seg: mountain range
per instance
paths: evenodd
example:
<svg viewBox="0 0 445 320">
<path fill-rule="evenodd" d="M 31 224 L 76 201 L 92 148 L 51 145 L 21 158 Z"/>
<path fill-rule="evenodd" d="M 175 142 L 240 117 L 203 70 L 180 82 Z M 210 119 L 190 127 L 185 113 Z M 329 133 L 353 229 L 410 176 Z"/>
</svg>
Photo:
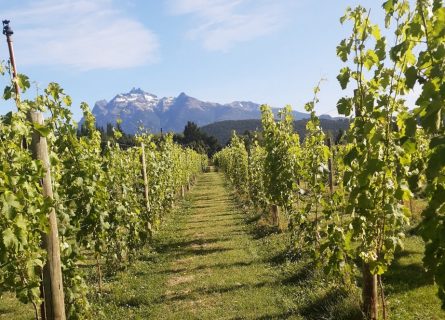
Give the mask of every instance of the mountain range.
<svg viewBox="0 0 445 320">
<path fill-rule="evenodd" d="M 160 98 L 139 88 L 134 88 L 127 93 L 117 94 L 111 101 L 103 100 L 96 102 L 92 111 L 96 119 L 96 126 L 105 128 L 108 123 L 115 124 L 118 118 L 122 120 L 121 126 L 123 131 L 130 134 L 136 133 L 141 126 L 153 133 L 165 131 L 181 132 L 188 121 L 193 121 L 199 126 L 203 126 L 217 121 L 232 120 L 260 119 L 261 115 L 260 108 L 260 104 L 248 101 L 236 101 L 224 104 L 202 101 L 181 92 L 177 97 L 166 97 Z M 293 111 L 294 120 L 309 119 L 309 114 L 297 111 Z M 328 115 L 323 115 L 319 118 L 328 119 L 333 119 Z M 279 108 L 273 108 L 274 113 L 278 112 Z M 84 123 L 82 118 L 80 124 Z"/>
</svg>

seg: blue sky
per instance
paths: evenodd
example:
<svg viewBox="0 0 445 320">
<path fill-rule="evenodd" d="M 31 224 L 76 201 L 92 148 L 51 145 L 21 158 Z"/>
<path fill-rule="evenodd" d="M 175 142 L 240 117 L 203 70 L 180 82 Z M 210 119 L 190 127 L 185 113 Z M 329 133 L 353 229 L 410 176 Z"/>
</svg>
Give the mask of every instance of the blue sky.
<svg viewBox="0 0 445 320">
<path fill-rule="evenodd" d="M 118 93 L 129 91 L 133 87 L 139 87 L 158 96 L 177 96 L 181 91 L 202 100 L 224 103 L 239 100 L 247 100 L 279 107 L 290 103 L 294 109 L 303 111 L 304 103 L 312 98 L 312 89 L 322 77 L 328 79 L 322 85 L 317 112 L 335 115 L 337 101 L 343 94 L 335 78 L 342 65 L 335 52 L 336 45 L 350 33 L 350 27 L 340 25 L 339 20 L 347 6 L 361 5 L 372 10 L 372 17 L 382 19 L 381 1 L 371 0 L 125 0 L 28 0 L 18 1 L 0 0 L 2 19 L 11 19 L 18 71 L 26 74 L 42 88 L 52 81 L 60 83 L 74 101 L 73 110 L 76 120 L 80 119 L 79 102 L 86 101 L 92 108 L 96 100 L 109 99 Z M 0 59 L 7 59 L 6 40 L 0 42 Z M 13 107 L 4 105 L 2 113 Z"/>
</svg>

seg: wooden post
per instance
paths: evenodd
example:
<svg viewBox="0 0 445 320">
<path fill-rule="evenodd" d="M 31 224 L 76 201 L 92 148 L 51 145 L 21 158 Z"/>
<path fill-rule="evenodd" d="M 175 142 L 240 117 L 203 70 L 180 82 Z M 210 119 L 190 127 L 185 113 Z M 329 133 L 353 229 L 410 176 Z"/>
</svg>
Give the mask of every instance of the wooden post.
<svg viewBox="0 0 445 320">
<path fill-rule="evenodd" d="M 99 291 L 101 294 L 102 292 L 102 274 L 100 262 L 100 254 L 96 254 L 96 269 L 98 277 Z"/>
<path fill-rule="evenodd" d="M 327 139 L 327 145 L 329 149 L 330 153 L 329 159 L 328 160 L 329 178 L 329 186 L 331 194 L 332 194 L 334 190 L 333 189 L 334 180 L 333 177 L 333 167 L 331 151 L 332 149 L 331 145 L 332 145 L 331 139 L 329 136 Z"/>
<path fill-rule="evenodd" d="M 60 251 L 57 222 L 55 209 L 51 208 L 49 214 L 49 228 L 48 233 L 42 235 L 42 246 L 47 252 L 47 260 L 43 270 L 43 282 L 44 304 L 42 318 L 49 320 L 66 320 L 64 301 L 63 281 L 62 277 Z M 47 142 L 45 137 L 43 137 L 35 130 L 32 135 L 32 140 L 31 147 L 33 158 L 42 162 L 45 174 L 41 182 L 44 197 L 48 197 L 53 200 L 52 184 Z M 29 117 L 32 122 L 40 125 L 44 125 L 43 115 L 39 112 L 30 112 Z"/>
<path fill-rule="evenodd" d="M 14 88 L 16 95 L 15 99 L 17 103 L 19 100 L 19 87 L 17 81 L 17 70 L 15 60 L 12 37 L 13 33 L 12 29 L 9 26 L 9 20 L 3 20 L 3 34 L 6 36 L 8 47 L 12 72 L 12 77 Z"/>
<path fill-rule="evenodd" d="M 271 207 L 272 224 L 275 226 L 279 226 L 279 207 L 275 204 L 274 203 Z"/>
<path fill-rule="evenodd" d="M 145 147 L 144 143 L 141 143 L 141 156 L 142 172 L 144 183 L 144 195 L 145 203 L 147 211 L 151 210 L 150 209 L 149 197 L 148 180 L 146 166 Z"/>
<path fill-rule="evenodd" d="M 370 267 L 368 263 L 363 263 L 363 268 L 362 272 L 363 276 L 363 287 L 362 291 L 363 307 L 363 311 L 365 315 L 368 320 L 378 320 L 378 288 L 377 275 L 373 275 L 370 271 Z"/>
<path fill-rule="evenodd" d="M 144 143 L 141 143 L 141 156 L 142 172 L 144 183 L 144 195 L 145 205 L 147 212 L 147 228 L 151 235 L 152 230 L 152 226 L 151 223 L 148 218 L 148 214 L 150 210 L 149 193 L 148 181 L 146 165 L 145 148 L 145 147 Z"/>
<path fill-rule="evenodd" d="M 185 189 L 184 185 L 181 185 L 181 198 L 183 198 L 184 200 L 185 196 Z"/>
<path fill-rule="evenodd" d="M 64 301 L 63 281 L 61 267 L 60 248 L 58 234 L 58 229 L 55 209 L 51 208 L 48 216 L 49 228 L 48 233 L 42 235 L 42 247 L 47 251 L 47 260 L 42 272 L 42 281 L 40 289 L 44 301 L 41 306 L 41 318 L 45 320 L 66 320 Z M 36 130 L 32 135 L 32 140 L 31 147 L 33 158 L 42 162 L 43 168 L 45 173 L 41 183 L 43 196 L 53 199 L 52 183 L 51 179 L 50 164 L 46 138 L 41 136 Z M 17 70 L 15 61 L 12 37 L 13 32 L 9 25 L 9 20 L 3 20 L 3 33 L 6 37 L 9 51 L 13 82 L 16 95 L 15 99 L 18 108 L 20 101 L 20 92 L 17 80 Z M 43 115 L 39 112 L 30 112 L 27 115 L 30 122 L 44 125 Z M 22 139 L 22 148 L 27 148 L 26 139 Z"/>
</svg>

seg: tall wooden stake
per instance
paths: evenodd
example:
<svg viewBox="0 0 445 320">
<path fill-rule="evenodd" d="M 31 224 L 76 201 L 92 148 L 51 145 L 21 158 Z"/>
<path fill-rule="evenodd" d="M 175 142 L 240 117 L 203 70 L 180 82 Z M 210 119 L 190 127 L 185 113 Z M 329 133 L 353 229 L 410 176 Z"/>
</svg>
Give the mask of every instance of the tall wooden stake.
<svg viewBox="0 0 445 320">
<path fill-rule="evenodd" d="M 271 214 L 272 218 L 272 222 L 273 226 L 275 226 L 279 227 L 279 214 L 280 209 L 278 205 L 274 204 L 273 204 L 270 209 Z"/>
<path fill-rule="evenodd" d="M 146 165 L 145 148 L 145 147 L 144 143 L 141 143 L 141 156 L 142 172 L 144 183 L 144 197 L 147 214 L 150 210 L 149 193 L 148 181 Z M 151 233 L 151 225 L 149 221 L 147 221 L 147 227 Z"/>
<path fill-rule="evenodd" d="M 363 277 L 363 286 L 362 290 L 363 300 L 363 307 L 366 319 L 371 320 L 378 320 L 378 286 L 377 275 L 371 273 L 369 263 L 363 263 L 363 271 L 362 269 Z"/>
<path fill-rule="evenodd" d="M 47 260 L 43 270 L 43 274 L 42 289 L 44 301 L 41 310 L 41 315 L 42 319 L 53 320 L 66 320 L 65 310 L 63 284 L 61 266 L 59 238 L 58 237 L 58 229 L 55 209 L 52 207 L 48 215 L 49 229 L 48 233 L 42 235 L 42 247 L 47 251 Z M 41 182 L 43 196 L 53 199 L 53 194 L 47 143 L 46 138 L 41 136 L 36 130 L 32 135 L 32 140 L 31 147 L 33 158 L 42 162 L 45 174 Z M 13 32 L 9 26 L 9 20 L 3 20 L 3 33 L 6 37 L 10 56 L 10 60 L 12 71 L 13 82 L 16 95 L 15 99 L 18 107 L 20 102 L 19 93 L 19 87 L 17 81 L 17 70 L 14 55 L 12 36 Z M 36 123 L 40 125 L 44 125 L 43 115 L 39 112 L 29 112 L 28 117 L 31 122 Z"/>
<path fill-rule="evenodd" d="M 42 314 L 42 319 L 55 320 L 66 320 L 65 310 L 63 284 L 61 267 L 60 248 L 57 221 L 55 209 L 51 208 L 48 216 L 49 222 L 49 229 L 48 233 L 42 235 L 42 245 L 47 253 L 47 260 L 43 270 L 44 314 Z M 43 196 L 53 199 L 52 183 L 50 169 L 50 163 L 48 154 L 48 150 L 46 138 L 41 136 L 37 131 L 33 131 L 31 147 L 33 158 L 41 161 L 45 172 L 44 176 L 41 182 L 43 191 Z M 39 112 L 30 112 L 29 115 L 31 121 L 40 125 L 44 125 L 43 115 Z"/>
<path fill-rule="evenodd" d="M 328 160 L 329 178 L 329 186 L 331 194 L 333 193 L 333 183 L 334 185 L 333 178 L 333 170 L 332 155 L 330 155 Z M 332 149 L 331 145 L 332 145 L 331 139 L 332 138 L 328 137 L 326 142 L 330 152 L 331 154 Z"/>
</svg>

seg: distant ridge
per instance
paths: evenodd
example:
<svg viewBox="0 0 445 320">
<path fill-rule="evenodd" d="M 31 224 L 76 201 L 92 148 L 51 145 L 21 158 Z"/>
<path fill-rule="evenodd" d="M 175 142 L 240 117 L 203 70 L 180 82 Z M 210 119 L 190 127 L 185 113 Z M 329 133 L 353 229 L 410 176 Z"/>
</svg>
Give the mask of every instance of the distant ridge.
<svg viewBox="0 0 445 320">
<path fill-rule="evenodd" d="M 136 133 L 140 125 L 154 133 L 159 132 L 162 128 L 165 132 L 170 131 L 177 132 L 181 132 L 188 121 L 193 121 L 199 126 L 204 126 L 211 123 L 227 120 L 238 120 L 259 119 L 261 114 L 260 111 L 260 104 L 248 101 L 236 101 L 225 104 L 210 102 L 205 102 L 189 96 L 183 92 L 176 97 L 166 97 L 160 98 L 139 88 L 134 88 L 127 93 L 119 94 L 109 101 L 105 100 L 96 101 L 93 112 L 96 118 L 96 126 L 105 128 L 108 123 L 115 124 L 118 118 L 122 120 L 121 126 L 124 132 L 131 134 Z M 293 111 L 294 119 L 299 120 L 309 118 L 309 114 L 297 111 Z M 320 118 L 329 119 L 333 119 L 328 115 L 324 115 Z M 279 109 L 274 107 L 273 111 L 277 113 Z M 83 118 L 80 123 L 83 123 Z"/>
<path fill-rule="evenodd" d="M 201 127 L 200 130 L 205 133 L 216 138 L 221 145 L 226 145 L 229 141 L 234 130 L 238 134 L 243 134 L 247 131 L 262 131 L 261 120 L 255 119 L 250 120 L 229 120 L 217 122 Z M 320 119 L 321 126 L 325 133 L 329 134 L 334 138 L 339 134 L 339 130 L 346 131 L 349 126 L 349 120 L 344 118 L 342 119 Z M 306 134 L 306 127 L 307 119 L 294 121 L 294 129 L 299 135 L 302 142 Z"/>
</svg>

